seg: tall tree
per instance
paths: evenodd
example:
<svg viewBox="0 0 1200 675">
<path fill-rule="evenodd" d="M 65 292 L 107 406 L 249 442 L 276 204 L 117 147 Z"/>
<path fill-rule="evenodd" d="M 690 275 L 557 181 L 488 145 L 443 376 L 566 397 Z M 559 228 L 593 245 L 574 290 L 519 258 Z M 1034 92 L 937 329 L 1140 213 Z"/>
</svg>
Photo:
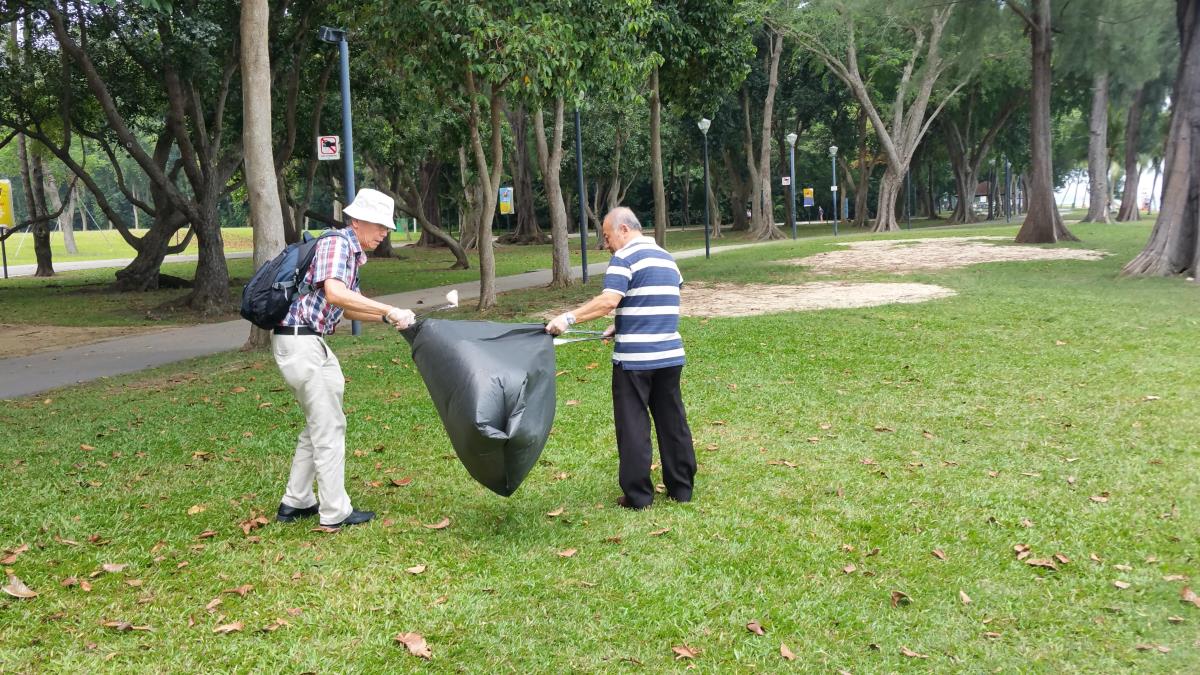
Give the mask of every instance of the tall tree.
<svg viewBox="0 0 1200 675">
<path fill-rule="evenodd" d="M 1162 204 L 1147 245 L 1123 270 L 1124 274 L 1156 276 L 1186 275 L 1195 278 L 1200 272 L 1200 0 L 1176 0 L 1176 19 L 1180 52 L 1178 69 L 1171 98 L 1172 110 L 1166 148 Z"/>
<path fill-rule="evenodd" d="M 1051 0 L 1005 0 L 1007 4 L 1026 26 L 1031 48 L 1030 139 L 1030 165 L 1026 216 L 1015 240 L 1021 243 L 1055 243 L 1061 240 L 1079 241 L 1066 227 L 1058 211 L 1054 196 L 1050 104 L 1052 82 L 1051 59 L 1053 44 L 1053 30 Z"/>
<path fill-rule="evenodd" d="M 801 46 L 819 57 L 833 73 L 847 85 L 867 113 L 888 163 L 880 185 L 874 231 L 897 231 L 896 204 L 905 175 L 920 142 L 944 106 L 966 84 L 970 74 L 959 76 L 957 84 L 947 90 L 941 79 L 956 65 L 955 52 L 968 53 L 970 41 L 946 30 L 960 9 L 957 3 L 894 2 L 886 4 L 832 0 L 824 3 L 812 2 L 799 13 L 794 32 Z"/>
<path fill-rule="evenodd" d="M 269 50 L 269 13 L 267 0 L 243 0 L 241 8 L 240 26 L 241 44 L 241 71 L 243 98 L 243 145 L 245 152 L 245 173 L 253 233 L 254 263 L 256 269 L 270 260 L 284 247 L 284 224 L 275 164 L 272 128 L 271 73 Z M 269 341 L 269 332 L 252 326 L 245 348 L 263 348 Z"/>
</svg>

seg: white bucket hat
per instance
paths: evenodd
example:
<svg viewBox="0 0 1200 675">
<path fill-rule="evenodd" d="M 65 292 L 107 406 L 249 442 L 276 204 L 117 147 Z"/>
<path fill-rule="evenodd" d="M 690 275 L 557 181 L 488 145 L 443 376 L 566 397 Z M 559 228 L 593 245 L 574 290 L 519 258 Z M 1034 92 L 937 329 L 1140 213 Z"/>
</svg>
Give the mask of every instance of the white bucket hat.
<svg viewBox="0 0 1200 675">
<path fill-rule="evenodd" d="M 374 189 L 364 188 L 358 192 L 353 202 L 343 209 L 343 214 L 355 219 L 382 225 L 391 230 L 396 230 L 394 219 L 394 202 L 392 198 Z"/>
</svg>

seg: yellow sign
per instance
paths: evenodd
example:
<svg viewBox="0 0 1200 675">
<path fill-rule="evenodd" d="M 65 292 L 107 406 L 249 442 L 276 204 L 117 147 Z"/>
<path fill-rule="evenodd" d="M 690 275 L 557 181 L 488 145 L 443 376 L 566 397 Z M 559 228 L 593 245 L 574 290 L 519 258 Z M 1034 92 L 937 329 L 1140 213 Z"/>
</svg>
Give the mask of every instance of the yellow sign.
<svg viewBox="0 0 1200 675">
<path fill-rule="evenodd" d="M 514 213 L 513 202 L 513 187 L 503 187 L 499 189 L 499 202 L 500 212 L 502 215 L 506 215 Z"/>
<path fill-rule="evenodd" d="M 7 178 L 0 181 L 0 228 L 14 228 L 16 223 L 12 196 L 11 183 Z"/>
<path fill-rule="evenodd" d="M 809 187 L 803 189 L 803 203 L 805 207 L 809 207 L 813 206 L 814 202 L 814 192 L 813 188 Z"/>
</svg>

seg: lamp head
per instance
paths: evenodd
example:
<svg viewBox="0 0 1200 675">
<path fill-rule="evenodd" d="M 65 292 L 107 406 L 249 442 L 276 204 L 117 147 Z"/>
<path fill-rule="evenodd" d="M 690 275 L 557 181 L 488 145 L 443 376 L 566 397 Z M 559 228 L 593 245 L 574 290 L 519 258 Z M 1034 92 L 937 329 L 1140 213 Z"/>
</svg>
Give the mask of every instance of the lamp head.
<svg viewBox="0 0 1200 675">
<path fill-rule="evenodd" d="M 321 26 L 318 30 L 318 39 L 323 42 L 336 44 L 345 40 L 347 31 L 343 29 L 326 26 Z"/>
<path fill-rule="evenodd" d="M 838 151 L 838 147 L 835 145 L 833 145 L 829 147 L 829 155 L 832 157 L 836 157 Z"/>
<path fill-rule="evenodd" d="M 794 146 L 798 137 L 794 132 L 789 134 L 785 137 L 789 146 Z"/>
<path fill-rule="evenodd" d="M 697 125 L 701 132 L 706 135 L 711 125 L 711 121 L 707 118 L 702 118 Z"/>
</svg>

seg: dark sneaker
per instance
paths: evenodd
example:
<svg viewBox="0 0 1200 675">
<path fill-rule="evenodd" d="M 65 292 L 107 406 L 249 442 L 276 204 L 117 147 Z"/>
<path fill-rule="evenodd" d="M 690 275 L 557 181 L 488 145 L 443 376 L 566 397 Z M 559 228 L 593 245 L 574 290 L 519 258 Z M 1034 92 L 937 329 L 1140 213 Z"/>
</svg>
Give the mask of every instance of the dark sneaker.
<svg viewBox="0 0 1200 675">
<path fill-rule="evenodd" d="M 649 507 L 649 504 L 642 506 L 633 505 L 630 501 L 627 496 L 623 495 L 618 498 L 617 503 L 618 507 L 634 510 L 641 510 Z"/>
<path fill-rule="evenodd" d="M 375 512 L 353 510 L 349 516 L 341 522 L 334 524 L 321 524 L 322 527 L 335 529 L 348 526 L 366 523 L 374 518 Z"/>
<path fill-rule="evenodd" d="M 301 518 L 317 516 L 320 504 L 316 504 L 310 507 L 302 508 L 291 507 L 281 503 L 277 512 L 276 521 L 283 523 L 291 523 Z"/>
</svg>

